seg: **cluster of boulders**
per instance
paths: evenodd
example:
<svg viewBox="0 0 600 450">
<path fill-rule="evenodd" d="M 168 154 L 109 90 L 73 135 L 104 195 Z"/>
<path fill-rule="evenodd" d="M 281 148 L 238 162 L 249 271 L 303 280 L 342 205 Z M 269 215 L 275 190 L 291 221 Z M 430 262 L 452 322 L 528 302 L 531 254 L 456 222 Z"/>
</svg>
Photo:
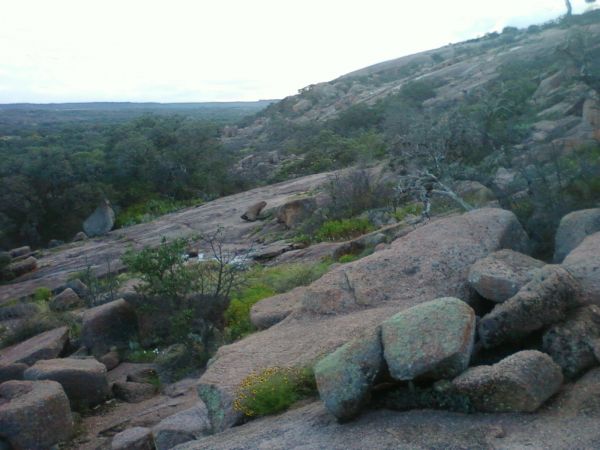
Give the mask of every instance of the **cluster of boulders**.
<svg viewBox="0 0 600 450">
<path fill-rule="evenodd" d="M 565 260 L 559 265 L 550 265 L 513 250 L 497 251 L 475 262 L 469 270 L 468 281 L 476 294 L 469 299 L 441 298 L 417 305 L 396 314 L 362 336 L 347 343 L 319 361 L 314 368 L 320 396 L 328 410 L 341 422 L 353 418 L 373 398 L 385 406 L 403 409 L 429 407 L 489 412 L 531 412 L 537 409 L 560 389 L 564 379 L 571 380 L 600 364 L 600 275 L 600 226 L 591 226 L 600 209 L 575 212 L 563 218 L 556 237 L 557 260 Z"/>
<path fill-rule="evenodd" d="M 7 251 L 0 251 L 0 281 L 9 281 L 15 278 L 33 271 L 37 269 L 38 265 L 38 261 L 35 257 L 36 252 L 33 252 L 29 246 L 24 246 Z"/>
</svg>

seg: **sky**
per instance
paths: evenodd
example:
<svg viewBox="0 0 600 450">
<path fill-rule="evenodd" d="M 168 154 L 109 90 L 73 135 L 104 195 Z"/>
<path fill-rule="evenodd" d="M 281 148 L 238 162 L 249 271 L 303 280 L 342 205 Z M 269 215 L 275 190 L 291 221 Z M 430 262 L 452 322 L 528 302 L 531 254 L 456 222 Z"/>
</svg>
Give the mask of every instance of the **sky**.
<svg viewBox="0 0 600 450">
<path fill-rule="evenodd" d="M 509 25 L 522 27 L 556 18 L 566 11 L 563 0 L 435 0 L 430 1 L 380 0 L 160 0 L 0 0 L 0 103 L 35 102 L 130 101 L 184 102 L 207 101 L 233 101 L 283 98 L 310 84 L 326 81 L 372 64 L 476 37 Z M 586 9 L 584 0 L 572 0 L 575 13 Z"/>
</svg>

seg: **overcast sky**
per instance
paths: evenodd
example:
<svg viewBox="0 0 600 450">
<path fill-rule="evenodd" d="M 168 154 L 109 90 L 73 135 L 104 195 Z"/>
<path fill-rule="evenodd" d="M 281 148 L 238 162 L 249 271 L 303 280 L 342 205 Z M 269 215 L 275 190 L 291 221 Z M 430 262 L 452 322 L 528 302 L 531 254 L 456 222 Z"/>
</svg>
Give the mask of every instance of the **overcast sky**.
<svg viewBox="0 0 600 450">
<path fill-rule="evenodd" d="M 453 1 L 353 0 L 39 0 L 1 0 L 0 29 L 0 103 L 25 102 L 108 101 L 149 101 L 172 102 L 250 100 L 279 98 L 296 93 L 298 89 L 313 83 L 330 80 L 346 73 L 378 62 L 472 38 L 508 25 L 523 26 L 556 18 L 565 12 L 563 0 L 459 0 Z M 585 9 L 584 0 L 572 0 L 576 13 Z"/>
</svg>

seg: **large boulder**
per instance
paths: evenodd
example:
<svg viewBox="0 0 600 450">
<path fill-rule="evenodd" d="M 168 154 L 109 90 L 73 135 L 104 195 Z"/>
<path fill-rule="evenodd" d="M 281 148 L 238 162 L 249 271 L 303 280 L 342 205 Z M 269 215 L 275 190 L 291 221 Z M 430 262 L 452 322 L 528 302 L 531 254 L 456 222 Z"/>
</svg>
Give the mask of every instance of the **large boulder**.
<svg viewBox="0 0 600 450">
<path fill-rule="evenodd" d="M 561 220 L 555 236 L 555 243 L 554 262 L 559 263 L 588 236 L 600 231 L 600 208 L 580 210 L 566 215 Z"/>
<path fill-rule="evenodd" d="M 67 327 L 61 327 L 40 334 L 13 346 L 0 350 L 0 366 L 3 366 L 14 363 L 23 363 L 28 365 L 32 365 L 39 360 L 56 358 L 62 353 L 69 339 L 69 332 Z"/>
<path fill-rule="evenodd" d="M 85 311 L 83 318 L 81 336 L 82 344 L 86 346 L 95 356 L 99 357 L 105 354 L 114 346 L 121 348 L 126 348 L 130 340 L 136 337 L 137 331 L 137 318 L 133 307 L 123 299 L 119 299 L 109 303 L 95 307 Z"/>
<path fill-rule="evenodd" d="M 249 373 L 269 367 L 288 367 L 312 365 L 335 349 L 379 325 L 394 314 L 432 299 L 447 296 L 468 298 L 470 290 L 467 280 L 468 270 L 473 263 L 492 252 L 504 248 L 526 251 L 528 239 L 514 214 L 506 210 L 486 208 L 464 214 L 431 221 L 393 241 L 389 247 L 354 262 L 337 266 L 309 286 L 292 292 L 299 305 L 285 319 L 264 331 L 253 334 L 238 342 L 220 347 L 199 382 L 198 391 L 209 411 L 213 427 L 217 432 L 243 419 L 242 414 L 233 408 L 236 390 Z"/>
<path fill-rule="evenodd" d="M 151 429 L 143 427 L 131 427 L 115 435 L 111 443 L 111 450 L 154 450 L 155 448 Z"/>
<path fill-rule="evenodd" d="M 73 432 L 73 422 L 68 399 L 59 383 L 52 381 L 41 381 L 37 382 L 25 381 L 9 381 L 0 385 L 0 438 L 6 439 L 14 450 L 20 450 L 49 449 L 60 442 L 68 440 Z"/>
<path fill-rule="evenodd" d="M 378 327 L 371 332 L 344 345 L 318 362 L 314 369 L 317 386 L 320 397 L 329 411 L 340 421 L 345 421 L 357 415 L 364 404 L 369 400 L 371 389 L 377 377 L 381 375 L 384 369 L 383 351 L 381 341 L 381 329 Z"/>
<path fill-rule="evenodd" d="M 579 282 L 581 286 L 581 297 L 583 302 L 600 305 L 600 232 L 591 235 L 585 238 L 580 245 L 567 255 L 562 264 Z"/>
<path fill-rule="evenodd" d="M 563 380 L 561 369 L 549 356 L 538 351 L 530 350 L 516 353 L 491 366 L 479 366 L 471 368 L 453 380 L 453 384 L 459 393 L 467 396 L 475 409 L 484 412 L 532 412 L 539 408 L 542 404 L 559 390 Z"/>
<path fill-rule="evenodd" d="M 593 366 L 597 365 L 600 357 L 600 306 L 590 305 L 576 310 L 570 314 L 565 322 L 554 325 L 543 335 L 543 348 L 562 369 L 565 376 L 569 378 L 574 378 Z"/>
<path fill-rule="evenodd" d="M 244 220 L 252 222 L 257 220 L 261 212 L 267 204 L 267 202 L 263 201 L 256 203 L 249 207 L 246 211 L 241 217 Z"/>
<path fill-rule="evenodd" d="M 153 427 L 154 440 L 157 450 L 169 450 L 179 444 L 194 440 L 210 433 L 210 423 L 208 419 L 208 414 L 204 403 L 200 402 L 195 406 L 166 418 Z"/>
<path fill-rule="evenodd" d="M 518 252 L 506 249 L 494 253 L 478 261 L 470 268 L 468 277 L 470 285 L 483 297 L 494 302 L 504 302 L 516 294 L 520 288 L 530 281 L 537 272 L 545 263 Z"/>
<path fill-rule="evenodd" d="M 476 318 L 473 309 L 459 299 L 449 297 L 438 299 L 415 306 L 399 313 L 382 323 L 382 340 L 384 351 L 384 357 L 392 377 L 397 380 L 412 380 L 421 376 L 437 379 L 453 377 L 463 372 L 468 366 L 473 348 L 475 332 Z"/>
<path fill-rule="evenodd" d="M 18 258 L 23 257 L 30 254 L 32 249 L 28 246 L 21 246 L 23 247 L 15 248 L 10 250 L 9 253 L 12 258 Z"/>
<path fill-rule="evenodd" d="M 65 311 L 76 308 L 83 305 L 83 301 L 76 292 L 72 289 L 68 287 L 49 301 L 49 306 L 51 310 L 60 312 Z"/>
<path fill-rule="evenodd" d="M 276 215 L 277 221 L 284 224 L 288 228 L 294 228 L 310 217 L 317 208 L 317 199 L 313 197 L 299 197 L 297 198 L 289 199 L 283 205 L 278 208 Z"/>
<path fill-rule="evenodd" d="M 71 403 L 76 409 L 94 406 L 106 400 L 110 395 L 110 388 L 108 383 L 106 367 L 94 359 L 82 359 L 65 358 L 59 359 L 41 360 L 25 371 L 24 378 L 31 381 L 42 380 L 52 380 L 61 384 Z"/>
<path fill-rule="evenodd" d="M 83 227 L 85 234 L 89 237 L 94 237 L 103 235 L 109 232 L 114 226 L 115 215 L 108 200 L 104 200 L 88 218 L 83 222 Z"/>
<path fill-rule="evenodd" d="M 580 305 L 578 298 L 579 286 L 576 280 L 563 268 L 559 266 L 548 265 L 541 269 L 538 274 L 515 295 L 506 302 L 496 305 L 492 311 L 481 319 L 478 326 L 479 336 L 483 345 L 487 348 L 493 347 L 505 342 L 517 341 L 531 333 L 558 322 L 564 320 L 568 312 Z"/>
</svg>

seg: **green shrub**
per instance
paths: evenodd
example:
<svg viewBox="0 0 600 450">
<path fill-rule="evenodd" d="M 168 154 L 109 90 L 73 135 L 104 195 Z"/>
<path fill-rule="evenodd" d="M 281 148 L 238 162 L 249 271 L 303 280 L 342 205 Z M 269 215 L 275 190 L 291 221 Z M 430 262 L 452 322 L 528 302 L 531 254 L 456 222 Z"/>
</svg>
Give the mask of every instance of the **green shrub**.
<svg viewBox="0 0 600 450">
<path fill-rule="evenodd" d="M 48 288 L 44 287 L 40 287 L 35 290 L 33 300 L 36 302 L 45 302 L 49 300 L 52 296 L 52 291 Z"/>
<path fill-rule="evenodd" d="M 357 260 L 360 259 L 360 256 L 355 254 L 345 254 L 347 255 L 342 255 L 338 260 L 338 262 L 343 264 L 352 262 Z"/>
<path fill-rule="evenodd" d="M 123 360 L 135 363 L 150 363 L 154 362 L 158 355 L 158 349 L 146 349 L 142 348 L 140 344 L 136 342 L 129 342 L 129 348 L 125 355 L 124 354 Z"/>
<path fill-rule="evenodd" d="M 408 215 L 412 215 L 419 216 L 423 213 L 423 205 L 419 203 L 413 203 L 405 206 L 401 208 L 397 208 L 394 212 L 394 216 L 396 220 L 401 221 L 405 219 Z"/>
<path fill-rule="evenodd" d="M 237 340 L 252 332 L 254 328 L 250 320 L 250 311 L 253 305 L 265 298 L 289 291 L 296 287 L 309 284 L 322 276 L 328 269 L 331 262 L 323 262 L 315 264 L 284 264 L 272 267 L 256 266 L 246 273 L 244 285 L 233 292 L 230 304 L 225 313 L 228 339 L 232 341 Z"/>
<path fill-rule="evenodd" d="M 296 402 L 302 399 L 313 395 L 316 391 L 316 384 L 312 369 L 304 368 L 291 368 L 274 367 L 252 373 L 243 380 L 237 392 L 234 402 L 234 409 L 248 417 L 255 417 L 273 414 L 284 411 Z"/>
<path fill-rule="evenodd" d="M 148 222 L 160 216 L 174 212 L 187 207 L 202 204 L 201 199 L 178 200 L 155 198 L 135 204 L 128 207 L 119 214 L 116 219 L 116 227 L 120 228 L 142 223 Z"/>
<path fill-rule="evenodd" d="M 367 233 L 375 229 L 368 219 L 360 218 L 350 218 L 352 219 L 332 220 L 324 222 L 317 232 L 316 237 L 318 241 L 334 241 L 351 239 Z"/>
</svg>

